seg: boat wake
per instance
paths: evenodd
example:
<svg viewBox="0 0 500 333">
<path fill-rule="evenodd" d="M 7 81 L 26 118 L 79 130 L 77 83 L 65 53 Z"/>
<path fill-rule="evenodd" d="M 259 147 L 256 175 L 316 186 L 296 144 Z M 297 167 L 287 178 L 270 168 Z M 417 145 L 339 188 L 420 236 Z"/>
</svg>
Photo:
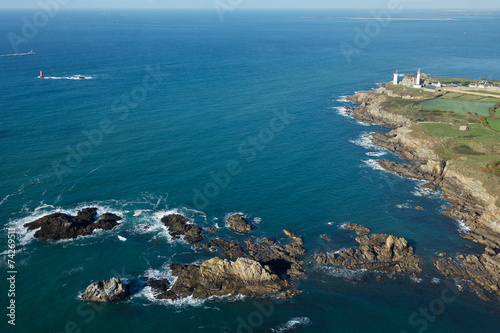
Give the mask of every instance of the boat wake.
<svg viewBox="0 0 500 333">
<path fill-rule="evenodd" d="M 0 57 L 18 56 L 29 55 L 35 54 L 34 52 L 30 51 L 31 52 L 22 53 L 8 54 L 0 55 Z"/>
<path fill-rule="evenodd" d="M 39 76 L 39 78 L 41 78 L 45 80 L 86 80 L 90 80 L 95 78 L 91 76 L 78 75 L 74 75 L 72 76 L 57 77 L 53 76 L 42 76 L 44 77 Z"/>
</svg>

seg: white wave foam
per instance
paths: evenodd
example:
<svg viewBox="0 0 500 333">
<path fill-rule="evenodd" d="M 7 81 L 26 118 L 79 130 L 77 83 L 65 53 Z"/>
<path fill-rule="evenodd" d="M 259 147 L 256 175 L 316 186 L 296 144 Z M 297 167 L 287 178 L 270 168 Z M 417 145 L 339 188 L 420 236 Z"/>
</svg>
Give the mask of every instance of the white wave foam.
<svg viewBox="0 0 500 333">
<path fill-rule="evenodd" d="M 333 107 L 333 108 L 339 115 L 347 117 L 351 117 L 351 115 L 349 113 L 347 108 L 343 106 L 339 106 L 337 107 Z"/>
<path fill-rule="evenodd" d="M 370 152 L 366 153 L 367 156 L 376 157 L 380 157 L 385 155 L 388 153 L 384 152 L 380 151 L 381 152 Z"/>
<path fill-rule="evenodd" d="M 262 222 L 262 218 L 258 217 L 256 217 L 253 219 L 253 223 L 257 225 L 261 223 Z"/>
<path fill-rule="evenodd" d="M 441 280 L 438 278 L 432 278 L 431 282 L 434 284 L 439 284 Z"/>
<path fill-rule="evenodd" d="M 127 238 L 123 237 L 119 235 L 118 234 L 118 239 L 123 242 L 127 241 Z"/>
<path fill-rule="evenodd" d="M 273 332 L 277 332 L 279 333 L 287 331 L 293 329 L 298 325 L 310 325 L 312 324 L 311 320 L 307 317 L 296 317 L 291 319 L 286 323 L 282 324 L 278 326 L 274 329 L 272 329 Z"/>
<path fill-rule="evenodd" d="M 142 213 L 152 211 L 152 210 L 147 209 L 145 210 L 135 210 L 133 216 L 136 217 L 141 216 Z"/>
<path fill-rule="evenodd" d="M 356 279 L 365 274 L 365 273 L 369 271 L 365 269 L 356 270 L 346 269 L 341 269 L 333 267 L 325 266 L 319 266 L 323 269 L 330 275 L 334 277 L 343 278 L 347 280 L 351 280 Z"/>
<path fill-rule="evenodd" d="M 386 171 L 385 169 L 381 167 L 378 160 L 368 159 L 370 160 L 362 160 L 363 164 L 364 163 L 370 167 L 374 170 Z"/>
<path fill-rule="evenodd" d="M 459 229 L 459 232 L 463 233 L 467 233 L 471 231 L 471 229 L 467 226 L 465 224 L 463 220 L 456 220 L 459 226 L 458 231 Z"/>
<path fill-rule="evenodd" d="M 42 76 L 44 77 L 37 76 L 45 80 L 87 80 L 91 80 L 95 78 L 91 76 L 78 75 L 74 75 L 72 76 L 57 77 L 53 76 Z"/>
<path fill-rule="evenodd" d="M 355 121 L 360 125 L 370 127 L 375 125 L 377 124 L 372 123 L 364 122 L 360 120 Z"/>
<path fill-rule="evenodd" d="M 349 96 L 345 95 L 341 95 L 343 96 L 339 96 L 336 100 L 337 102 L 346 103 L 354 103 L 346 98 Z"/>
<path fill-rule="evenodd" d="M 410 277 L 411 280 L 415 283 L 420 284 L 422 281 L 422 279 L 417 277 Z"/>
<path fill-rule="evenodd" d="M 372 134 L 370 133 L 366 133 L 365 131 L 359 138 L 355 140 L 349 140 L 349 142 L 367 149 L 372 149 L 372 150 L 377 148 L 378 147 L 374 145 L 372 141 Z"/>
<path fill-rule="evenodd" d="M 412 206 L 408 203 L 404 203 L 406 204 L 399 204 L 398 203 L 397 208 L 402 209 L 410 209 L 411 207 Z"/>
</svg>

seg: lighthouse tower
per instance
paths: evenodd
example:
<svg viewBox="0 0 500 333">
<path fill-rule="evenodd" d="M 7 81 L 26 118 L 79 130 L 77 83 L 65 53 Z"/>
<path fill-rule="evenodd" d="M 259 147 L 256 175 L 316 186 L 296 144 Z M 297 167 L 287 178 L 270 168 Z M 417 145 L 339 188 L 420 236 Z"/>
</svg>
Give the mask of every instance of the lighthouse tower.
<svg viewBox="0 0 500 333">
<path fill-rule="evenodd" d="M 417 75 L 416 82 L 414 86 L 416 88 L 422 88 L 421 81 L 421 69 L 419 69 Z"/>
<path fill-rule="evenodd" d="M 396 85 L 398 84 L 398 81 L 399 75 L 397 70 L 395 74 L 394 72 L 393 84 Z"/>
</svg>

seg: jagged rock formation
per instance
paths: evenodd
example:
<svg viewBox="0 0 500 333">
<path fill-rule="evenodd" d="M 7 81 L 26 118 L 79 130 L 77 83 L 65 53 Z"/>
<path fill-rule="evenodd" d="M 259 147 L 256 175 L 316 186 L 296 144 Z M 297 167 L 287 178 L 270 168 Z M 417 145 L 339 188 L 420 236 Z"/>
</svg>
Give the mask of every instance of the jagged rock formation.
<svg viewBox="0 0 500 333">
<path fill-rule="evenodd" d="M 110 281 L 106 280 L 94 282 L 87 287 L 82 297 L 83 300 L 91 302 L 103 302 L 101 303 L 111 302 L 123 299 L 129 296 L 129 286 L 121 282 L 120 278 L 114 277 L 109 280 Z"/>
<path fill-rule="evenodd" d="M 338 251 L 338 253 L 331 253 L 327 254 L 323 253 L 314 256 L 316 261 L 320 265 L 324 265 L 347 269 L 358 270 L 362 269 L 371 270 L 378 270 L 388 272 L 405 273 L 409 274 L 420 273 L 422 270 L 419 258 L 414 255 L 413 249 L 404 238 L 399 238 L 391 235 L 383 234 L 375 234 L 373 235 L 355 238 L 359 245 L 358 249 L 354 248 Z"/>
<path fill-rule="evenodd" d="M 469 287 L 476 292 L 485 300 L 489 300 L 487 296 L 483 293 L 483 289 L 489 293 L 494 294 L 500 298 L 500 254 L 497 254 L 493 249 L 489 248 L 486 252 L 481 255 L 477 255 L 459 256 L 456 261 L 450 257 L 446 258 L 446 256 L 438 259 L 434 263 L 435 268 L 441 272 L 444 276 L 454 278 L 461 282 L 468 283 Z"/>
<path fill-rule="evenodd" d="M 178 278 L 170 290 L 160 295 L 161 299 L 169 299 L 174 300 L 181 297 L 193 296 L 194 298 L 205 299 L 214 296 L 236 295 L 255 296 L 279 293 L 293 287 L 293 283 L 280 279 L 277 275 L 272 272 L 268 266 L 263 266 L 259 262 L 246 258 L 239 258 L 235 261 L 230 261 L 216 257 L 202 263 L 201 266 L 172 264 L 170 267 L 173 275 Z"/>
<path fill-rule="evenodd" d="M 347 230 L 351 230 L 355 231 L 358 235 L 364 235 L 369 233 L 372 231 L 368 228 L 355 223 L 351 224 L 346 224 L 342 225 L 343 228 Z"/>
<path fill-rule="evenodd" d="M 74 239 L 80 236 L 87 236 L 92 234 L 94 230 L 99 229 L 106 230 L 110 230 L 114 228 L 122 218 L 114 214 L 108 213 L 103 214 L 100 219 L 96 221 L 97 208 L 85 208 L 78 212 L 76 217 L 61 213 L 56 213 L 45 216 L 35 221 L 23 225 L 30 230 L 40 229 L 35 232 L 34 237 L 49 240 Z"/>
<path fill-rule="evenodd" d="M 243 233 L 249 233 L 252 231 L 252 227 L 248 222 L 243 216 L 244 215 L 237 214 L 227 217 L 226 219 L 226 223 L 227 222 L 229 227 L 235 231 Z"/>
<path fill-rule="evenodd" d="M 161 220 L 165 225 L 168 229 L 169 234 L 175 239 L 177 239 L 184 235 L 184 240 L 188 243 L 195 243 L 201 241 L 205 238 L 205 232 L 198 226 L 189 223 L 190 221 L 182 216 L 178 214 L 171 214 L 173 215 L 164 216 Z"/>
</svg>

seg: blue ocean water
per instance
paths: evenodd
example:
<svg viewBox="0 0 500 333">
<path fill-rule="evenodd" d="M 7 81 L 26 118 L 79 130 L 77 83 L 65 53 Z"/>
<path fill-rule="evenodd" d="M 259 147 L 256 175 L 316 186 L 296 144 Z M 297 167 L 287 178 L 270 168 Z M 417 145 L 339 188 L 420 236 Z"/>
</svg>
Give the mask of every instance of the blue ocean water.
<svg viewBox="0 0 500 333">
<path fill-rule="evenodd" d="M 419 68 L 436 77 L 500 78 L 498 15 L 476 15 L 404 12 L 401 17 L 457 18 L 453 21 L 393 21 L 360 44 L 356 37 L 372 21 L 304 19 L 300 16 L 370 16 L 361 11 L 228 11 L 221 22 L 215 11 L 61 11 L 16 50 L 6 36 L 0 47 L 0 137 L 1 165 L 0 192 L 1 244 L 7 244 L 7 227 L 18 228 L 16 299 L 16 327 L 9 326 L 3 313 L 1 327 L 15 332 L 193 332 L 419 332 L 499 332 L 498 300 L 487 304 L 470 292 L 461 293 L 436 316 L 424 317 L 419 311 L 436 305 L 447 286 L 432 266 L 431 257 L 439 253 L 478 252 L 478 246 L 459 237 L 460 224 L 441 215 L 444 200 L 418 196 L 418 182 L 403 179 L 375 169 L 370 152 L 378 152 L 393 160 L 398 156 L 366 146 L 367 134 L 388 129 L 364 126 L 342 114 L 343 96 L 374 88 L 377 82 L 391 81 L 393 71 L 414 72 Z M 350 272 L 320 271 L 312 264 L 308 279 L 297 283 L 303 293 L 280 304 L 251 299 L 187 300 L 174 304 L 155 301 L 144 291 L 126 301 L 99 306 L 83 303 L 78 297 L 90 282 L 117 276 L 132 280 L 144 274 L 168 277 L 170 263 L 191 263 L 211 255 L 170 239 L 159 221 L 167 212 L 181 212 L 203 227 L 220 227 L 220 237 L 239 238 L 224 226 L 224 217 L 233 212 L 244 212 L 256 225 L 253 235 L 285 239 L 281 229 L 288 228 L 303 236 L 310 254 L 355 245 L 354 236 L 339 226 L 352 221 L 369 227 L 375 232 L 388 233 L 407 238 L 426 262 L 426 276 L 418 283 L 407 278 L 378 282 Z M 22 224 L 55 211 L 75 213 L 79 208 L 93 206 L 125 216 L 118 229 L 78 240 L 53 243 L 38 241 L 23 230 Z M 8 11 L 1 13 L 0 36 L 22 35 L 23 16 L 30 20 L 35 12 Z M 2 278 L 2 308 L 8 305 L 5 293 L 9 288 Z M 7 273 L 6 255 L 3 251 L 1 268 Z M 349 46 L 358 49 L 347 57 L 343 52 Z M 321 233 L 330 236 L 330 243 L 320 239 Z M 36 55 L 14 55 L 32 50 Z M 41 69 L 49 79 L 38 79 Z M 421 205 L 426 211 L 410 209 Z"/>
</svg>

